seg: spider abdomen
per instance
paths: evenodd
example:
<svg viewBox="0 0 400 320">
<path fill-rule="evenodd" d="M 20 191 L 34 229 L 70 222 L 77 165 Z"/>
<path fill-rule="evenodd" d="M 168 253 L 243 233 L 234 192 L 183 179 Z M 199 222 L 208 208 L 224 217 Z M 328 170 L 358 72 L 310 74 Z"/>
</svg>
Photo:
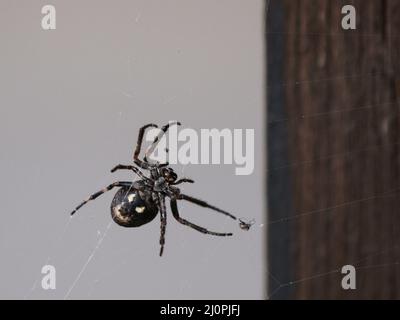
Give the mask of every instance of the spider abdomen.
<svg viewBox="0 0 400 320">
<path fill-rule="evenodd" d="M 158 209 L 154 202 L 148 199 L 143 199 L 138 191 L 129 187 L 123 187 L 118 190 L 113 199 L 111 205 L 111 215 L 113 220 L 119 225 L 125 227 L 138 227 L 151 221 L 157 216 Z"/>
</svg>

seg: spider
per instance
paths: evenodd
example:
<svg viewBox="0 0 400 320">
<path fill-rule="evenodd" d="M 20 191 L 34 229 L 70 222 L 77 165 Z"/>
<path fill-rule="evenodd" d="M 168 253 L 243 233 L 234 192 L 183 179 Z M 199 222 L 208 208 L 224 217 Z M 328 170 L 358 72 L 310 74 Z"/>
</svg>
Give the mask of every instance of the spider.
<svg viewBox="0 0 400 320">
<path fill-rule="evenodd" d="M 120 164 L 114 167 L 111 172 L 119 170 L 131 170 L 138 175 L 141 179 L 133 182 L 125 181 L 118 181 L 111 184 L 105 188 L 93 194 L 77 206 L 71 213 L 71 216 L 84 205 L 90 201 L 95 199 L 106 192 L 116 187 L 120 188 L 116 193 L 111 203 L 111 215 L 113 220 L 119 225 L 125 227 L 138 227 L 148 223 L 154 219 L 160 211 L 160 250 L 159 255 L 162 256 L 164 250 L 167 219 L 166 208 L 166 197 L 170 198 L 170 205 L 173 216 L 178 222 L 194 229 L 202 233 L 217 236 L 232 236 L 232 233 L 226 233 L 214 232 L 190 222 L 181 217 L 178 211 L 177 200 L 185 200 L 200 206 L 211 209 L 238 221 L 237 217 L 206 202 L 182 193 L 176 186 L 183 183 L 194 183 L 193 179 L 185 178 L 178 179 L 177 175 L 168 163 L 150 163 L 147 158 L 154 150 L 171 125 L 180 125 L 180 122 L 171 122 L 162 127 L 159 133 L 145 153 L 143 160 L 139 159 L 143 139 L 146 129 L 151 127 L 158 128 L 156 124 L 148 124 L 140 128 L 136 147 L 134 153 L 133 159 L 136 166 L 132 165 L 124 165 Z M 239 225 L 241 229 L 248 230 L 252 224 L 239 219 Z M 149 171 L 149 177 L 144 174 L 139 168 Z"/>
</svg>

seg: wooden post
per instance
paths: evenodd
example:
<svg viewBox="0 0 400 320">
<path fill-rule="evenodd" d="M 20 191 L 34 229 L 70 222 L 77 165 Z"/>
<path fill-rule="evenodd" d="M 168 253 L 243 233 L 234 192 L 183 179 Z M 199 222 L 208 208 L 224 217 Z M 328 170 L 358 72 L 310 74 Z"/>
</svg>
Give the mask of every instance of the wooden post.
<svg viewBox="0 0 400 320">
<path fill-rule="evenodd" d="M 400 140 L 399 101 L 400 87 L 400 1 L 394 0 L 333 1 L 329 0 L 267 0 L 266 34 L 267 44 L 268 171 L 269 234 L 268 239 L 269 291 L 272 298 L 331 299 L 400 298 Z M 344 265 L 354 265 L 356 269 L 356 290 L 344 290 L 341 285 L 342 278 L 341 269 Z M 343 16 L 342 7 L 349 4 L 356 8 L 357 30 L 343 30 L 341 24 Z"/>
</svg>

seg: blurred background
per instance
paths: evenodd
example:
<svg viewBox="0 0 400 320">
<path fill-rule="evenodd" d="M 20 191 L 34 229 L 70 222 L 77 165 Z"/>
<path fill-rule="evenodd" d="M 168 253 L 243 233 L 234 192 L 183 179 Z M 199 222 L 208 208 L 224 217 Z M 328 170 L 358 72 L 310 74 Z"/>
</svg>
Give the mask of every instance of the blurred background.
<svg viewBox="0 0 400 320">
<path fill-rule="evenodd" d="M 269 279 L 269 298 L 274 299 L 387 299 L 400 298 L 399 176 L 400 162 L 399 129 L 399 94 L 400 2 L 395 0 L 351 0 L 347 1 L 331 0 L 267 0 L 266 20 L 267 58 L 267 99 L 269 227 L 268 232 Z M 345 265 L 353 265 L 356 269 L 356 290 L 343 290 L 341 268 Z M 356 30 L 342 30 L 342 7 L 351 4 L 356 10 Z"/>
<path fill-rule="evenodd" d="M 0 298 L 9 299 L 261 299 L 266 298 L 265 253 L 265 163 L 264 2 L 260 1 L 163 1 L 121 0 L 51 1 L 1 0 L 0 5 L 0 144 L 1 209 L 0 240 Z M 117 163 L 131 164 L 139 127 L 151 122 L 163 125 L 170 120 L 180 120 L 185 128 L 255 129 L 255 171 L 249 176 L 235 176 L 235 165 L 203 165 L 173 166 L 177 173 L 194 179 L 197 183 L 182 187 L 187 194 L 199 197 L 240 217 L 255 219 L 256 223 L 249 232 L 241 231 L 236 222 L 206 209 L 187 203 L 180 203 L 180 214 L 184 217 L 211 230 L 234 233 L 234 237 L 215 237 L 204 235 L 178 223 L 169 214 L 166 236 L 166 247 L 162 258 L 158 257 L 160 231 L 159 218 L 141 228 L 125 229 L 113 223 L 110 216 L 110 203 L 115 191 L 109 192 L 83 208 L 71 220 L 69 215 L 72 209 L 88 196 L 115 181 L 137 179 L 131 172 L 109 173 Z M 43 290 L 41 269 L 46 263 L 56 267 L 56 290 Z M 56 8 L 56 30 L 42 30 L 42 7 L 49 4 Z"/>
</svg>

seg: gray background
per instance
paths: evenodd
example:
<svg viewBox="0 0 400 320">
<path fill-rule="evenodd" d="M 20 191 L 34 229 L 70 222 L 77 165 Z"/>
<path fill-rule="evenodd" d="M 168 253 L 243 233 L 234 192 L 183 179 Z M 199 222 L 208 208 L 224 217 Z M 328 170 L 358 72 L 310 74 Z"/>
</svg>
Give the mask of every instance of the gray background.
<svg viewBox="0 0 400 320">
<path fill-rule="evenodd" d="M 0 298 L 62 299 L 76 282 L 67 298 L 130 298 L 134 299 L 181 298 L 231 298 L 254 299 L 264 298 L 265 279 L 264 274 L 264 191 L 263 70 L 263 1 L 257 1 L 30 1 L 0 0 L 0 7 L 0 152 L 1 201 L 0 248 Z M 177 172 L 193 178 L 198 183 L 185 186 L 186 193 L 200 197 L 237 215 L 256 219 L 257 223 L 250 232 L 241 231 L 235 222 L 205 209 L 188 204 L 179 204 L 182 216 L 216 231 L 234 231 L 233 238 L 218 238 L 204 235 L 179 224 L 169 214 L 164 257 L 159 258 L 159 219 L 138 229 L 124 229 L 111 222 L 109 207 L 114 192 L 109 193 L 88 205 L 70 220 L 69 213 L 83 198 L 116 180 L 134 179 L 129 172 L 109 173 L 116 163 L 130 163 L 139 127 L 149 122 L 161 124 L 175 119 L 192 128 L 254 128 L 256 137 L 255 172 L 249 176 L 234 176 L 234 165 L 206 165 L 174 166 Z M 57 269 L 57 289 L 52 291 L 41 290 L 41 268 L 47 261 Z M 55 4 L 57 12 L 57 29 L 52 31 L 41 30 L 41 7 L 46 4 Z"/>
</svg>

